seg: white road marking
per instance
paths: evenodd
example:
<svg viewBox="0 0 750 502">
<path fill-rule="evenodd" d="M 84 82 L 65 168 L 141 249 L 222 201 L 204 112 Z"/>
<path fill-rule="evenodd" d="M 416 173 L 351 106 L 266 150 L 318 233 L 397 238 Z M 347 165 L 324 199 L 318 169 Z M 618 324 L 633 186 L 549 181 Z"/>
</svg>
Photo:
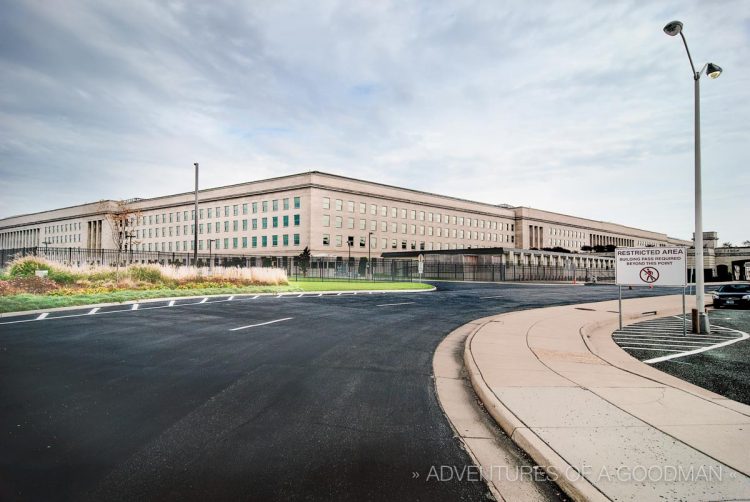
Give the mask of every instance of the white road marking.
<svg viewBox="0 0 750 502">
<path fill-rule="evenodd" d="M 684 345 L 676 343 L 647 343 L 639 341 L 635 341 L 628 344 L 631 346 L 636 345 L 640 347 L 666 347 L 688 349 L 692 349 L 697 348 L 693 345 Z"/>
<path fill-rule="evenodd" d="M 227 301 L 232 301 L 234 298 L 234 296 L 230 296 Z"/>
<path fill-rule="evenodd" d="M 236 331 L 254 327 L 262 326 L 280 322 L 290 320 L 294 318 L 289 317 L 291 318 L 284 318 L 266 322 L 250 325 L 240 327 L 236 328 L 230 329 L 230 331 Z"/>
<path fill-rule="evenodd" d="M 100 310 L 100 307 L 96 307 L 89 311 L 87 315 L 91 315 L 96 314 L 96 312 Z"/>
<path fill-rule="evenodd" d="M 206 303 L 208 299 L 206 296 L 205 298 L 204 298 L 199 302 L 198 302 L 199 304 Z"/>
<path fill-rule="evenodd" d="M 35 319 L 38 320 L 42 320 L 46 318 L 49 314 L 49 313 L 44 312 L 46 313 L 42 313 Z"/>
<path fill-rule="evenodd" d="M 480 297 L 480 299 L 491 299 L 504 298 L 504 296 L 490 296 L 486 297 Z"/>
<path fill-rule="evenodd" d="M 170 307 L 175 305 L 175 300 L 171 300 L 168 305 Z"/>
<path fill-rule="evenodd" d="M 340 296 L 344 293 L 339 292 L 341 293 L 337 293 L 336 297 L 337 296 Z"/>
<path fill-rule="evenodd" d="M 651 348 L 634 347 L 626 346 L 624 346 L 620 347 L 624 349 L 639 350 L 644 350 L 653 351 L 668 352 L 677 353 L 682 352 L 678 350 Z"/>
<path fill-rule="evenodd" d="M 664 361 L 696 354 L 733 344 L 740 341 L 750 338 L 750 334 L 737 330 L 731 330 L 741 335 L 740 337 L 713 345 L 689 351 L 655 358 L 643 361 L 644 363 L 651 364 Z"/>
<path fill-rule="evenodd" d="M 131 310 L 136 311 L 134 310 L 138 310 L 139 306 L 139 304 L 137 303 L 133 303 L 135 304 L 132 304 Z"/>
<path fill-rule="evenodd" d="M 297 298 L 300 298 L 304 296 L 304 293 L 302 293 L 298 295 Z"/>
<path fill-rule="evenodd" d="M 252 300 L 256 299 L 261 295 L 256 295 L 251 298 Z"/>
<path fill-rule="evenodd" d="M 413 304 L 416 302 L 403 302 L 401 303 L 393 303 L 376 305 L 377 307 L 392 306 L 405 305 L 409 304 Z"/>
</svg>

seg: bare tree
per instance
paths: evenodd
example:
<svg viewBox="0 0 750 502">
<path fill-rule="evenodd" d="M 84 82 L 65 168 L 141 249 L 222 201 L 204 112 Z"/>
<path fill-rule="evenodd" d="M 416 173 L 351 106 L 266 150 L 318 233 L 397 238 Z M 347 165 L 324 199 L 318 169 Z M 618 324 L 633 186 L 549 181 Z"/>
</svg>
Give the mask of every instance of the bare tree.
<svg viewBox="0 0 750 502">
<path fill-rule="evenodd" d="M 119 279 L 119 269 L 121 262 L 122 253 L 126 248 L 132 248 L 134 233 L 134 228 L 141 213 L 140 210 L 134 208 L 132 204 L 133 200 L 121 200 L 119 201 L 106 201 L 106 220 L 108 224 L 112 241 L 117 252 L 116 265 L 116 275 Z"/>
<path fill-rule="evenodd" d="M 745 247 L 750 247 L 750 240 L 747 240 L 743 241 L 742 245 Z"/>
<path fill-rule="evenodd" d="M 722 247 L 733 247 L 733 244 L 730 242 L 724 242 L 723 244 L 722 242 Z"/>
</svg>

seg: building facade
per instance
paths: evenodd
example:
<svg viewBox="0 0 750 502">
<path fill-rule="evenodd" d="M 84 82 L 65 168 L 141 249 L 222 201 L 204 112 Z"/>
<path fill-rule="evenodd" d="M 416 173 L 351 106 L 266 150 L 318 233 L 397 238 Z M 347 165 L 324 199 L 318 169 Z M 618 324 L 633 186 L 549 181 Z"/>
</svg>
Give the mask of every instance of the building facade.
<svg viewBox="0 0 750 502">
<path fill-rule="evenodd" d="M 609 245 L 632 246 L 692 245 L 690 241 L 671 238 L 665 234 L 530 208 L 488 204 L 318 172 L 298 174 L 199 191 L 199 210 L 195 215 L 193 192 L 153 198 L 124 201 L 105 201 L 0 219 L 0 249 L 35 247 L 98 249 L 125 249 L 181 253 L 193 251 L 196 230 L 199 252 L 207 252 L 210 245 L 214 253 L 244 255 L 295 256 L 308 246 L 313 256 L 377 257 L 386 252 L 448 250 L 485 248 L 534 249 L 561 247 L 578 252 L 585 246 Z M 118 226 L 112 215 L 122 213 L 124 207 L 127 214 L 125 226 Z"/>
</svg>

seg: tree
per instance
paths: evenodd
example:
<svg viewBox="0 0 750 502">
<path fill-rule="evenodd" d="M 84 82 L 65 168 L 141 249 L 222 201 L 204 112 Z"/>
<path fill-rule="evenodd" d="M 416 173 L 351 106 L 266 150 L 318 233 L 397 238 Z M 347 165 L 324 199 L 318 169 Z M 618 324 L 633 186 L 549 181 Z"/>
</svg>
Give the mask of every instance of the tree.
<svg viewBox="0 0 750 502">
<path fill-rule="evenodd" d="M 311 259 L 311 254 L 309 248 L 307 245 L 298 257 L 298 262 L 299 266 L 302 271 L 304 277 L 308 276 L 307 275 L 307 271 L 309 267 Z"/>
<path fill-rule="evenodd" d="M 750 247 L 750 240 L 747 240 L 743 241 L 742 245 L 745 247 Z"/>
<path fill-rule="evenodd" d="M 730 242 L 724 242 L 722 245 L 722 247 L 733 247 L 733 244 Z"/>
<path fill-rule="evenodd" d="M 593 251 L 593 247 L 588 245 L 584 245 L 581 247 L 581 251 L 588 252 L 589 252 Z"/>
<path fill-rule="evenodd" d="M 128 243 L 128 248 L 132 248 L 134 233 L 134 228 L 140 215 L 140 210 L 133 208 L 130 200 L 121 200 L 119 201 L 102 201 L 103 208 L 106 212 L 106 220 L 108 224 L 112 241 L 117 252 L 116 265 L 116 276 L 119 276 L 119 269 L 121 261 L 121 253 Z"/>
</svg>

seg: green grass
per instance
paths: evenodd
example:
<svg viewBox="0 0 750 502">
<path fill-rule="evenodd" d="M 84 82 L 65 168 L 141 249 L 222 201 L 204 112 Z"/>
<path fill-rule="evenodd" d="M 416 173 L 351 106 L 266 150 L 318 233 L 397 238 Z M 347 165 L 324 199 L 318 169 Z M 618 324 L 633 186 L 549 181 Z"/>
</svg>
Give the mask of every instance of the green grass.
<svg viewBox="0 0 750 502">
<path fill-rule="evenodd" d="M 326 291 L 427 289 L 431 287 L 429 284 L 352 281 L 324 281 L 302 280 L 300 281 L 290 281 L 290 286 L 253 286 L 222 288 L 181 289 L 126 290 L 107 293 L 83 295 L 67 295 L 63 296 L 24 294 L 5 296 L 0 297 L 0 313 L 15 312 L 73 306 L 89 305 L 103 303 L 114 303 L 155 298 L 231 294 L 273 293 L 310 291 L 321 292 Z"/>
</svg>

